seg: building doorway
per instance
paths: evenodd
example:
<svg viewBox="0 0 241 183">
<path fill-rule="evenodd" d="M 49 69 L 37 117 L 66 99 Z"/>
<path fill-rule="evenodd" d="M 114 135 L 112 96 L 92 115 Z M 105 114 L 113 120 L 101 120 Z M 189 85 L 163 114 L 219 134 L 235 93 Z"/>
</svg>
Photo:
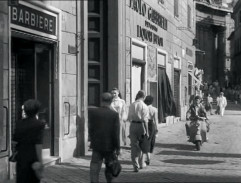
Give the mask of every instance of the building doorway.
<svg viewBox="0 0 241 183">
<path fill-rule="evenodd" d="M 180 104 L 180 71 L 175 69 L 174 70 L 174 98 L 176 105 L 176 116 L 179 117 L 180 117 L 181 113 Z"/>
<path fill-rule="evenodd" d="M 44 133 L 43 145 L 43 149 L 53 150 L 53 112 L 53 74 L 53 58 L 54 44 L 49 44 L 21 38 L 16 37 L 12 37 L 12 41 L 11 43 L 12 47 L 11 54 L 12 52 L 11 61 L 11 115 L 12 127 L 13 131 L 17 120 L 21 119 L 21 107 L 23 104 L 23 102 L 29 99 L 36 99 L 40 101 L 41 105 L 41 109 L 39 115 L 39 119 L 45 121 L 46 125 Z"/>
</svg>

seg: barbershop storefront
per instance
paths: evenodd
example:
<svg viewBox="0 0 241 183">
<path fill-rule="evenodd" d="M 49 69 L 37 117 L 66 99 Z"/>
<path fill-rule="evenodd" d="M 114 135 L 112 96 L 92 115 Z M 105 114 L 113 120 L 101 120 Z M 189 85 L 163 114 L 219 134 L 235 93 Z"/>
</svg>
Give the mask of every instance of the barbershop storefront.
<svg viewBox="0 0 241 183">
<path fill-rule="evenodd" d="M 35 1 L 32 2 L 20 1 L 18 3 L 5 5 L 8 21 L 6 31 L 6 38 L 8 45 L 5 50 L 6 58 L 3 62 L 3 76 L 1 84 L 3 83 L 2 100 L 3 109 L 0 111 L 3 117 L 2 130 L 0 141 L 2 150 L 0 156 L 0 182 L 14 175 L 14 164 L 8 162 L 8 158 L 11 153 L 11 141 L 14 131 L 15 125 L 17 120 L 21 119 L 21 107 L 26 99 L 36 99 L 40 101 L 41 107 L 39 118 L 47 123 L 44 131 L 43 148 L 43 153 L 44 163 L 57 162 L 77 155 L 84 154 L 85 148 L 85 126 L 83 120 L 82 128 L 77 130 L 78 120 L 87 113 L 81 111 L 81 103 L 79 87 L 83 85 L 79 78 L 80 68 L 77 59 L 79 53 L 76 49 L 76 26 L 78 10 L 73 3 L 71 7 L 56 5 L 52 2 L 46 3 Z M 70 15 L 63 12 L 61 8 L 65 8 L 68 10 L 76 10 Z M 83 90 L 82 96 L 86 95 L 86 90 Z M 67 25 L 70 21 L 72 25 Z"/>
<path fill-rule="evenodd" d="M 32 98 L 41 101 L 41 110 L 39 116 L 40 119 L 46 121 L 46 126 L 44 134 L 44 139 L 43 148 L 51 149 L 53 145 L 54 119 L 54 113 L 53 108 L 55 100 L 54 95 L 55 80 L 54 73 L 56 74 L 54 68 L 56 65 L 56 50 L 58 38 L 57 37 L 57 23 L 58 15 L 51 13 L 44 13 L 41 11 L 30 6 L 26 6 L 24 3 L 16 6 L 11 6 L 11 23 L 10 27 L 11 31 L 11 94 L 11 129 L 14 130 L 16 121 L 21 118 L 21 105 L 28 99 Z M 37 34 L 32 34 L 36 32 Z"/>
</svg>

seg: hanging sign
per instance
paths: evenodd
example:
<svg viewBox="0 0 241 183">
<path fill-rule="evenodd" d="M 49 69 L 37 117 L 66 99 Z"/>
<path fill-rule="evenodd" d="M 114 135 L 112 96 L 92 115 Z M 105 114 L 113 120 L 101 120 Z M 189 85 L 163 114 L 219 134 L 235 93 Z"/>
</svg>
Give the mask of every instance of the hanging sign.
<svg viewBox="0 0 241 183">
<path fill-rule="evenodd" d="M 11 8 L 11 23 L 17 25 L 27 28 L 31 29 L 45 33 L 53 35 L 56 35 L 56 17 L 38 10 L 20 4 L 18 5 L 12 5 Z"/>
</svg>

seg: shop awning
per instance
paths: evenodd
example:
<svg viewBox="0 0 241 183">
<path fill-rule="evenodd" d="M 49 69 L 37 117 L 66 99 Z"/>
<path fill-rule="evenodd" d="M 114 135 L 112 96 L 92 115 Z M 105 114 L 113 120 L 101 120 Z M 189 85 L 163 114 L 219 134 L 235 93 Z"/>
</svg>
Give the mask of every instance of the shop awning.
<svg viewBox="0 0 241 183">
<path fill-rule="evenodd" d="M 188 74 L 190 74 L 195 81 L 199 84 L 203 86 L 202 82 L 196 78 L 196 77 L 192 72 L 188 72 Z"/>
</svg>

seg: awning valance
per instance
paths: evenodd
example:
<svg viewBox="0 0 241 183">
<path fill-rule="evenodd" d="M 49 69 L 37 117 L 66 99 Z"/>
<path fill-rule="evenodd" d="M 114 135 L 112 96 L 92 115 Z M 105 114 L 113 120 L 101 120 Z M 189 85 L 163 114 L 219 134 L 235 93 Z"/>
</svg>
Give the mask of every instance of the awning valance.
<svg viewBox="0 0 241 183">
<path fill-rule="evenodd" d="M 199 80 L 198 79 L 192 72 L 188 72 L 188 74 L 190 74 L 195 81 L 199 84 L 203 86 L 202 82 Z"/>
</svg>

